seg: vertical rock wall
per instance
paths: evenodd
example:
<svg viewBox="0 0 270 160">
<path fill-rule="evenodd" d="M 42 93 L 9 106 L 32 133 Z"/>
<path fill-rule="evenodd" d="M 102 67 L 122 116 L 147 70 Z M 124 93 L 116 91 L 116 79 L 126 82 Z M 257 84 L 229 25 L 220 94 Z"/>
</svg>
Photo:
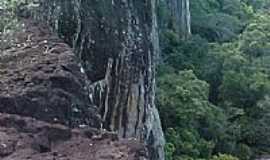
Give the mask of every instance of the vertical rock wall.
<svg viewBox="0 0 270 160">
<path fill-rule="evenodd" d="M 109 130 L 118 132 L 119 137 L 139 139 L 147 144 L 150 154 L 152 160 L 164 160 L 164 154 L 163 147 L 165 143 L 158 113 L 154 103 L 155 91 L 155 56 L 158 51 L 158 41 L 156 15 L 155 8 L 156 4 L 156 0 L 40 0 L 40 6 L 34 13 L 35 18 L 49 23 L 53 28 L 68 43 L 73 47 L 82 66 L 83 70 L 87 75 L 91 83 L 89 86 L 90 96 L 93 104 L 99 107 L 101 115 L 103 119 L 103 127 Z"/>
<path fill-rule="evenodd" d="M 170 12 L 172 17 L 175 22 L 177 29 L 178 32 L 179 30 L 180 35 L 184 37 L 184 38 L 191 34 L 190 10 L 190 1 L 188 0 L 166 0 L 168 5 L 168 8 Z"/>
</svg>

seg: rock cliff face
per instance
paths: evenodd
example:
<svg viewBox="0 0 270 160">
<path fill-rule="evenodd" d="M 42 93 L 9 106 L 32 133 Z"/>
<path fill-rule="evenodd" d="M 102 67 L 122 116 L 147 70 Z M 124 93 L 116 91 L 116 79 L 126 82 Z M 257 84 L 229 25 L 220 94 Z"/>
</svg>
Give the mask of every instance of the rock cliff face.
<svg viewBox="0 0 270 160">
<path fill-rule="evenodd" d="M 168 9 L 171 14 L 171 16 L 173 19 L 175 23 L 177 28 L 176 29 L 182 37 L 186 38 L 187 36 L 191 34 L 191 29 L 190 6 L 190 1 L 188 0 L 165 0 L 168 6 Z"/>
<path fill-rule="evenodd" d="M 34 117 L 49 122 L 55 122 L 65 124 L 73 127 L 80 125 L 89 125 L 93 127 L 100 127 L 100 121 L 98 115 L 98 111 L 89 101 L 86 88 L 86 76 L 80 72 L 80 68 L 78 64 L 71 48 L 49 30 L 48 26 L 39 25 L 29 21 L 24 21 L 25 26 L 22 31 L 13 36 L 14 44 L 0 53 L 0 112 Z"/>
<path fill-rule="evenodd" d="M 0 50 L 0 159 L 3 160 L 106 160 L 149 160 L 148 152 L 145 145 L 133 138 L 125 139 L 119 139 L 115 132 L 109 132 L 99 129 L 101 126 L 101 120 L 97 108 L 90 103 L 86 86 L 87 78 L 81 71 L 71 48 L 66 44 L 55 34 L 48 30 L 49 26 L 40 24 L 27 20 L 23 20 L 24 26 L 21 31 L 15 33 L 13 37 L 14 43 L 3 50 Z M 36 119 L 23 117 L 25 116 L 35 117 Z M 70 129 L 75 126 L 77 129 Z M 67 125 L 60 125 L 59 123 Z"/>
<path fill-rule="evenodd" d="M 158 113 L 154 103 L 155 87 L 155 56 L 158 50 L 158 43 L 157 28 L 155 8 L 155 0 L 54 0 L 40 0 L 39 8 L 34 13 L 35 18 L 42 21 L 46 21 L 60 36 L 64 40 L 73 47 L 82 66 L 82 70 L 86 73 L 91 83 L 88 88 L 91 101 L 99 110 L 103 123 L 103 127 L 109 130 L 118 132 L 119 137 L 127 138 L 132 137 L 136 138 L 147 144 L 150 154 L 152 160 L 160 160 L 164 159 L 164 154 L 163 150 L 164 142 L 163 134 Z"/>
</svg>

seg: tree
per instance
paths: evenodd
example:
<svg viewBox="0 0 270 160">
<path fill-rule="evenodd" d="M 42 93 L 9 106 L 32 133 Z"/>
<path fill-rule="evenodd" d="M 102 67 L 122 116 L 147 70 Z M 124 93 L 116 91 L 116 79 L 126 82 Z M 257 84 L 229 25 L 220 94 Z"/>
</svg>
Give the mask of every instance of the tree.
<svg viewBox="0 0 270 160">
<path fill-rule="evenodd" d="M 196 158 L 209 158 L 212 154 L 215 147 L 215 143 L 223 136 L 224 132 L 225 118 L 222 110 L 212 104 L 208 101 L 209 85 L 205 82 L 198 79 L 191 70 L 186 70 L 178 73 L 166 74 L 159 78 L 158 85 L 159 87 L 157 97 L 159 110 L 163 113 L 161 118 L 163 119 L 163 125 L 168 143 L 170 149 L 169 153 L 173 152 L 173 158 L 185 156 Z"/>
<path fill-rule="evenodd" d="M 230 41 L 233 39 L 237 38 L 237 36 L 242 30 L 247 22 L 248 19 L 252 16 L 252 12 L 250 8 L 244 3 L 239 0 L 191 0 L 190 4 L 191 12 L 191 18 L 192 20 L 191 29 L 194 34 L 198 34 L 212 42 L 218 41 L 219 42 Z"/>
<path fill-rule="evenodd" d="M 249 56 L 250 60 L 253 58 L 256 58 L 269 55 L 270 53 L 269 51 L 270 47 L 270 24 L 269 15 L 267 14 L 260 14 L 255 16 L 253 21 L 247 26 L 240 38 L 241 38 L 240 43 L 239 41 L 240 49 L 241 51 Z"/>
</svg>

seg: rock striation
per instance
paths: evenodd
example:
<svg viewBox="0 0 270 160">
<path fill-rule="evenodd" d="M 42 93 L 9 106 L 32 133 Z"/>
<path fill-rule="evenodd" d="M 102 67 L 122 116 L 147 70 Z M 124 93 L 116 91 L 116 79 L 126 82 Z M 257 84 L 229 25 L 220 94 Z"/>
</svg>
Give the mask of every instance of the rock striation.
<svg viewBox="0 0 270 160">
<path fill-rule="evenodd" d="M 73 48 L 78 58 L 83 70 L 91 82 L 88 87 L 91 104 L 97 107 L 101 115 L 102 123 L 102 127 L 108 130 L 117 132 L 119 137 L 124 138 L 135 138 L 143 142 L 147 145 L 150 152 L 150 158 L 153 160 L 164 160 L 164 138 L 160 122 L 159 115 L 154 103 L 155 91 L 155 60 L 158 50 L 158 41 L 156 15 L 156 0 L 68 0 L 39 0 L 39 6 L 31 13 L 36 19 L 43 22 L 47 22 L 59 35 L 63 39 Z"/>
<path fill-rule="evenodd" d="M 169 13 L 172 21 L 173 21 L 176 32 L 178 32 L 180 37 L 185 38 L 187 38 L 191 33 L 191 21 L 190 4 L 190 0 L 160 0 L 161 3 L 165 3 L 167 12 Z"/>
</svg>

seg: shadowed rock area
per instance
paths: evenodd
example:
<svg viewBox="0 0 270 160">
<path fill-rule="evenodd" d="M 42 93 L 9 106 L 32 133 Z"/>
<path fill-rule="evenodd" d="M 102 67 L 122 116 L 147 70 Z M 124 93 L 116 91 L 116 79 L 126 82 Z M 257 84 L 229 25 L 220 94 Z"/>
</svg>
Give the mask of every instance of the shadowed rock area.
<svg viewBox="0 0 270 160">
<path fill-rule="evenodd" d="M 73 130 L 61 125 L 53 125 L 30 118 L 24 118 L 19 116 L 4 114 L 0 114 L 0 159 L 3 160 L 140 160 L 147 159 L 147 153 L 144 146 L 133 140 L 117 140 L 117 135 L 110 133 L 102 133 L 94 129 L 73 129 Z"/>
<path fill-rule="evenodd" d="M 44 121 L 61 123 L 71 126 L 75 126 L 83 124 L 98 127 L 100 126 L 98 114 L 96 108 L 90 105 L 85 86 L 87 81 L 84 75 L 80 72 L 80 68 L 70 47 L 57 37 L 56 35 L 49 31 L 49 27 L 24 20 L 24 29 L 14 35 L 14 45 L 7 48 L 0 53 L 0 112 L 15 114 L 34 117 Z"/>
</svg>

